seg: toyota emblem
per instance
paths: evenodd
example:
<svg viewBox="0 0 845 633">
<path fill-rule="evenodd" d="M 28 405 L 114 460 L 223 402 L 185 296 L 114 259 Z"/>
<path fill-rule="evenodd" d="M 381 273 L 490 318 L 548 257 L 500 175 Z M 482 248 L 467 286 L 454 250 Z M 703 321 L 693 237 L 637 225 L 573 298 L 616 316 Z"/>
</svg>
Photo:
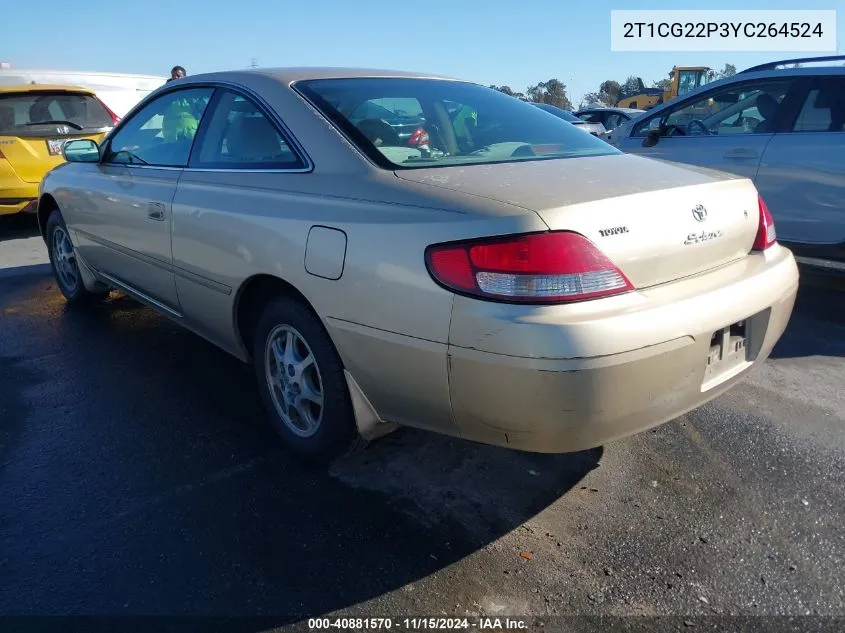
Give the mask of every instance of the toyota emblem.
<svg viewBox="0 0 845 633">
<path fill-rule="evenodd" d="M 704 206 L 699 204 L 692 209 L 692 213 L 694 217 L 697 221 L 702 222 L 707 218 L 707 211 Z"/>
</svg>

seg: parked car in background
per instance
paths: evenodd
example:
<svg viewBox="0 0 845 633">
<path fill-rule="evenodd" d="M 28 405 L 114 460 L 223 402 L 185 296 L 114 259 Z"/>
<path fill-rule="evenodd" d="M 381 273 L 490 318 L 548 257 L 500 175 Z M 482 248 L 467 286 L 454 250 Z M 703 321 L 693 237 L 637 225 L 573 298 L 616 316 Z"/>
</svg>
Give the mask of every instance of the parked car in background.
<svg viewBox="0 0 845 633">
<path fill-rule="evenodd" d="M 522 450 L 557 453 L 585 449 L 656 426 L 706 402 L 733 386 L 767 357 L 787 326 L 796 296 L 799 274 L 790 250 L 778 245 L 768 210 L 749 179 L 629 155 L 539 109 L 488 87 L 451 79 L 390 71 L 314 68 L 237 71 L 189 76 L 151 94 L 99 144 L 92 140 L 70 142 L 63 149 L 69 162 L 49 172 L 42 185 L 38 216 L 58 287 L 70 304 L 81 305 L 117 287 L 252 365 L 266 413 L 285 444 L 297 453 L 325 461 L 400 424 Z M 359 126 L 349 115 L 359 103 L 413 100 L 429 125 L 438 126 L 429 155 L 380 129 Z"/>
<path fill-rule="evenodd" d="M 163 76 L 87 71 L 47 70 L 30 70 L 11 68 L 0 68 L 0 86 L 33 84 L 66 85 L 86 88 L 92 91 L 116 114 L 120 117 L 124 116 L 138 101 L 166 82 L 167 78 Z"/>
<path fill-rule="evenodd" d="M 67 140 L 83 138 L 99 141 L 117 123 L 118 117 L 105 106 L 91 90 L 67 86 L 24 85 L 20 86 L 0 86 L 0 215 L 36 212 L 39 184 L 48 171 L 63 162 L 62 147 Z"/>
<path fill-rule="evenodd" d="M 751 179 L 767 202 L 778 227 L 779 239 L 793 250 L 802 263 L 845 272 L 845 91 L 845 67 L 817 64 L 845 60 L 845 55 L 765 63 L 707 85 L 667 104 L 656 107 L 635 121 L 622 125 L 608 135 L 608 142 L 629 153 L 718 169 Z M 784 67 L 801 62 L 802 67 Z"/>
<path fill-rule="evenodd" d="M 570 112 L 549 104 L 537 103 L 530 104 L 552 114 L 557 117 L 568 122 L 582 130 L 595 136 L 599 136 L 605 133 L 605 128 L 599 123 L 588 122 L 579 118 Z"/>
<path fill-rule="evenodd" d="M 573 114 L 587 123 L 601 124 L 607 132 L 609 132 L 624 123 L 638 117 L 647 111 L 645 110 L 629 108 L 607 107 L 590 107 L 581 109 Z"/>
</svg>

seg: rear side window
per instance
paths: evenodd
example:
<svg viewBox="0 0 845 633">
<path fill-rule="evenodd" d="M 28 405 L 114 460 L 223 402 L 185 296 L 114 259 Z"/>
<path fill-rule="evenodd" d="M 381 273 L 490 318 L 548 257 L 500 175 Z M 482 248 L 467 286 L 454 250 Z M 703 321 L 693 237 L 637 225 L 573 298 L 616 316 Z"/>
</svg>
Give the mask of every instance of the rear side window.
<svg viewBox="0 0 845 633">
<path fill-rule="evenodd" d="M 825 77 L 816 81 L 806 99 L 793 127 L 793 132 L 845 132 L 845 77 Z"/>
<path fill-rule="evenodd" d="M 233 91 L 221 90 L 220 97 L 209 116 L 208 126 L 199 140 L 191 158 L 190 168 L 240 169 L 301 169 L 307 165 L 293 149 L 288 141 L 264 113 L 252 101 Z"/>
<path fill-rule="evenodd" d="M 42 135 L 47 128 L 52 136 L 57 133 L 75 134 L 81 131 L 100 130 L 114 126 L 112 118 L 106 109 L 93 95 L 68 91 L 34 91 L 24 93 L 0 95 L 0 134 L 10 136 L 23 136 Z"/>
</svg>

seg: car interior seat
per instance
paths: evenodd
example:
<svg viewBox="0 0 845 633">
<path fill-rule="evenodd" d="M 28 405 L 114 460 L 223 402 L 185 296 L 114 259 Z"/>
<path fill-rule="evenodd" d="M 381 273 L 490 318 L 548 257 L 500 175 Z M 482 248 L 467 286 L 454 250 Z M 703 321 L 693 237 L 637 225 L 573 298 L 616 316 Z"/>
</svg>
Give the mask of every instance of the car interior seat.
<svg viewBox="0 0 845 633">
<path fill-rule="evenodd" d="M 29 114 L 30 122 L 33 123 L 43 122 L 52 120 L 53 118 L 49 111 L 49 107 L 46 101 L 38 100 L 29 107 Z"/>
<path fill-rule="evenodd" d="M 279 158 L 281 154 L 281 144 L 278 134 L 264 116 L 244 116 L 236 119 L 230 126 L 226 136 L 226 141 L 229 157 L 232 161 L 245 162 L 256 160 Z"/>
<path fill-rule="evenodd" d="M 779 102 L 768 93 L 761 93 L 756 100 L 756 106 L 763 119 L 755 128 L 755 132 L 760 133 L 770 133 L 774 131 L 774 118 L 776 117 L 779 107 Z"/>
<path fill-rule="evenodd" d="M 835 132 L 845 131 L 845 94 L 839 91 L 829 88 L 819 91 L 813 104 L 816 109 L 828 109 L 830 113 L 830 123 L 828 131 Z"/>
<path fill-rule="evenodd" d="M 4 105 L 0 105 L 0 133 L 14 129 L 15 125 L 15 114 L 14 109 L 10 106 Z"/>
</svg>

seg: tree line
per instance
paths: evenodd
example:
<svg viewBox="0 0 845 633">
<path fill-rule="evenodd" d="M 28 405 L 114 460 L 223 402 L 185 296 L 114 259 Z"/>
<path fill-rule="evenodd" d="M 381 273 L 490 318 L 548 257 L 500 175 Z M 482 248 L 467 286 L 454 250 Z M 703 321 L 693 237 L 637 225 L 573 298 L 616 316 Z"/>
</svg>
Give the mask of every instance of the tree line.
<svg viewBox="0 0 845 633">
<path fill-rule="evenodd" d="M 574 110 L 573 105 L 567 92 L 567 85 L 558 79 L 553 78 L 528 87 L 524 92 L 519 92 L 506 85 L 489 85 L 494 89 L 524 101 L 549 104 L 568 111 Z M 607 106 L 615 106 L 620 100 L 640 93 L 647 88 L 640 77 L 630 76 L 623 82 L 610 79 L 601 83 L 597 91 L 585 94 L 579 101 L 578 108 L 596 104 Z M 735 75 L 737 71 L 735 65 L 726 63 L 722 71 L 710 71 L 710 81 Z M 671 83 L 671 72 L 668 77 L 652 82 L 651 88 L 668 89 Z"/>
</svg>

